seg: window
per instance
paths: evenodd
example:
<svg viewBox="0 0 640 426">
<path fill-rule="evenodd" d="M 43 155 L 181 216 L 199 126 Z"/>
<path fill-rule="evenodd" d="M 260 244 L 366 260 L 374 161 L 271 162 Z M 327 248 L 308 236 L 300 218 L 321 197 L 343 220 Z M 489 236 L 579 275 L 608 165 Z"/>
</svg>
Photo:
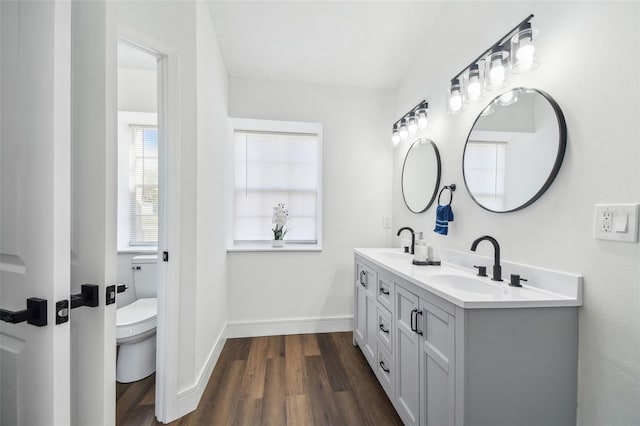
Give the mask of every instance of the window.
<svg viewBox="0 0 640 426">
<path fill-rule="evenodd" d="M 480 204 L 494 210 L 503 210 L 505 202 L 505 183 L 506 161 L 506 143 L 502 142 L 484 141 L 474 141 L 470 140 L 465 149 L 465 180 L 471 192 Z"/>
<path fill-rule="evenodd" d="M 288 232 L 284 238 L 289 248 L 321 248 L 321 137 L 322 125 L 314 123 L 298 123 L 234 119 L 234 164 L 233 219 L 232 238 L 234 247 L 266 246 L 273 239 L 272 208 L 279 203 L 284 203 L 289 211 Z"/>
<path fill-rule="evenodd" d="M 130 183 L 130 206 L 131 210 L 130 221 L 130 233 L 129 242 L 130 246 L 143 245 L 149 245 L 156 246 L 158 239 L 158 131 L 156 126 L 149 126 L 131 125 L 132 137 Z"/>
<path fill-rule="evenodd" d="M 158 126 L 156 113 L 124 111 L 118 111 L 118 225 L 117 246 L 119 252 L 130 252 L 153 251 L 157 250 L 158 228 Z"/>
</svg>

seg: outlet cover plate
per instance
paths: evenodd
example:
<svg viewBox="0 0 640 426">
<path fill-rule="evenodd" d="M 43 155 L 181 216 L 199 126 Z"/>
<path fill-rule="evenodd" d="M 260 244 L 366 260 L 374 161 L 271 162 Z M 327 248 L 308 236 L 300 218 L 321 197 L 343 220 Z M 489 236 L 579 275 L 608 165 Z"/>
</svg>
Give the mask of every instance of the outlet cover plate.
<svg viewBox="0 0 640 426">
<path fill-rule="evenodd" d="M 638 221 L 640 208 L 640 204 L 595 204 L 594 231 L 594 238 L 604 240 L 638 243 Z"/>
</svg>

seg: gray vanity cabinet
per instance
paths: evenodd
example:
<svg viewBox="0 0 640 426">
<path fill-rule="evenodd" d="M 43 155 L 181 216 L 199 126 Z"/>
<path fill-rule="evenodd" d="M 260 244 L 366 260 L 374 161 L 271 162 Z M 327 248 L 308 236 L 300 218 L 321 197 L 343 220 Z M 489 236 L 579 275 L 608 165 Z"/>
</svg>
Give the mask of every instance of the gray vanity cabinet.
<svg viewBox="0 0 640 426">
<path fill-rule="evenodd" d="M 455 422 L 454 402 L 455 398 L 455 355 L 454 351 L 455 325 L 454 309 L 445 302 L 433 296 L 420 297 L 399 284 L 396 287 L 396 328 L 397 332 L 396 369 L 396 391 L 395 406 L 405 425 L 453 426 Z"/>
</svg>

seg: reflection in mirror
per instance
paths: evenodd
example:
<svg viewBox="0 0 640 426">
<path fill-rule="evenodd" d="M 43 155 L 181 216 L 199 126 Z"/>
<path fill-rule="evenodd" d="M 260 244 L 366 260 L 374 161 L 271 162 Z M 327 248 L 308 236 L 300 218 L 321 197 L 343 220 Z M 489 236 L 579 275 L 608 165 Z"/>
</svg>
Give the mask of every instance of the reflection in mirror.
<svg viewBox="0 0 640 426">
<path fill-rule="evenodd" d="M 426 211 L 434 201 L 440 181 L 441 169 L 440 156 L 437 148 L 434 142 L 429 139 L 418 139 L 410 148 L 406 155 L 404 162 L 401 182 L 404 201 L 411 212 L 420 213 Z"/>
<path fill-rule="evenodd" d="M 518 88 L 498 96 L 480 113 L 471 130 L 466 143 L 463 158 L 463 172 L 466 187 L 475 202 L 485 209 L 495 212 L 507 212 L 521 209 L 535 202 L 548 188 L 557 174 L 563 159 L 566 143 L 566 126 L 563 114 L 556 102 L 547 94 L 539 90 Z"/>
</svg>

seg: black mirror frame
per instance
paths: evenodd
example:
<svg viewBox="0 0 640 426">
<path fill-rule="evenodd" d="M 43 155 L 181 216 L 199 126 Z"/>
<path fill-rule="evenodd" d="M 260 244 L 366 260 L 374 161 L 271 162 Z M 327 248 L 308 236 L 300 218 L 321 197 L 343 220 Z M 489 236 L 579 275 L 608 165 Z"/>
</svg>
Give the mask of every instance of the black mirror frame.
<svg viewBox="0 0 640 426">
<path fill-rule="evenodd" d="M 495 213 L 508 213 L 521 210 L 529 206 L 539 199 L 550 187 L 557 175 L 562 164 L 566 149 L 567 139 L 567 128 L 564 115 L 558 103 L 548 94 L 542 90 L 522 87 L 516 87 L 510 91 L 520 90 L 524 91 L 535 92 L 541 95 L 547 100 L 554 110 L 558 122 L 559 132 L 559 140 L 558 149 L 553 167 L 542 187 L 525 203 L 513 209 L 509 210 L 499 211 L 490 209 L 481 204 L 472 194 L 467 183 L 464 166 L 464 161 L 467 145 L 471 134 L 477 122 L 482 116 L 482 112 L 492 103 L 506 92 L 502 93 L 494 98 L 483 109 L 475 120 L 468 134 L 463 152 L 462 161 L 462 166 L 463 178 L 466 190 L 473 201 L 479 206 L 485 210 Z"/>
<path fill-rule="evenodd" d="M 437 195 L 438 189 L 440 185 L 441 173 L 441 161 L 439 151 L 434 141 L 430 139 L 426 138 L 420 138 L 415 141 L 411 146 L 407 152 L 404 159 L 402 172 L 401 177 L 401 188 L 404 202 L 407 208 L 413 213 L 417 214 L 422 213 L 426 211 L 430 208 L 434 201 Z M 407 158 L 413 147 L 418 143 L 422 143 L 426 140 L 430 143 L 435 153 L 437 165 L 437 176 L 436 181 L 431 198 L 424 209 L 417 211 L 413 210 L 408 204 L 405 196 L 404 189 L 403 180 Z"/>
</svg>

